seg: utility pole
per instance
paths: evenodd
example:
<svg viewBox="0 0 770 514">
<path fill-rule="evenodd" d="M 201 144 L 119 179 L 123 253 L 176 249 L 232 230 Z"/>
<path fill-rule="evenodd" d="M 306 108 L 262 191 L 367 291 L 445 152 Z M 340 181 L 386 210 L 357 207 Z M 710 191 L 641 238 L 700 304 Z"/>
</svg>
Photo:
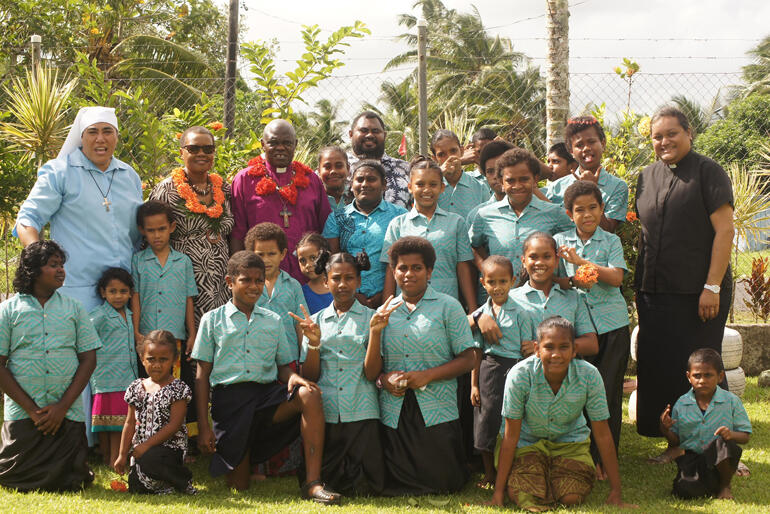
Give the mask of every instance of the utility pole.
<svg viewBox="0 0 770 514">
<path fill-rule="evenodd" d="M 42 39 L 40 35 L 35 34 L 30 37 L 31 47 L 31 60 L 34 71 L 37 69 L 40 63 L 41 55 L 41 43 Z"/>
<path fill-rule="evenodd" d="M 238 0 L 229 0 L 229 17 L 228 40 L 226 59 L 226 69 L 224 99 L 224 124 L 227 129 L 227 137 L 232 137 L 235 126 L 235 91 L 238 45 Z"/>
</svg>

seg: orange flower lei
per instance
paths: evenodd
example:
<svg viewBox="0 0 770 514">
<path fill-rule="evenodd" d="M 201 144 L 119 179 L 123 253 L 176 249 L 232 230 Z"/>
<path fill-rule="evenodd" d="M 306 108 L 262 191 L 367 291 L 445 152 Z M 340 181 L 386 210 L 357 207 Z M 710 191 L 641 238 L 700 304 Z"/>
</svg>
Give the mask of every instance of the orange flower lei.
<svg viewBox="0 0 770 514">
<path fill-rule="evenodd" d="M 298 161 L 292 161 L 292 169 L 294 173 L 294 177 L 290 183 L 284 186 L 279 187 L 274 179 L 268 175 L 264 160 L 260 155 L 248 161 L 247 173 L 252 176 L 260 179 L 255 186 L 256 193 L 260 196 L 264 196 L 269 195 L 277 191 L 283 200 L 284 200 L 295 206 L 297 200 L 298 192 L 297 188 L 307 188 L 310 182 L 308 175 L 313 173 L 312 169 Z"/>
<path fill-rule="evenodd" d="M 222 189 L 223 180 L 218 174 L 209 174 L 208 177 L 212 184 L 213 204 L 207 207 L 202 204 L 193 190 L 188 181 L 184 169 L 180 167 L 172 170 L 172 180 L 180 197 L 184 200 L 184 205 L 190 212 L 198 214 L 205 214 L 210 218 L 217 219 L 222 215 L 225 196 Z"/>
</svg>

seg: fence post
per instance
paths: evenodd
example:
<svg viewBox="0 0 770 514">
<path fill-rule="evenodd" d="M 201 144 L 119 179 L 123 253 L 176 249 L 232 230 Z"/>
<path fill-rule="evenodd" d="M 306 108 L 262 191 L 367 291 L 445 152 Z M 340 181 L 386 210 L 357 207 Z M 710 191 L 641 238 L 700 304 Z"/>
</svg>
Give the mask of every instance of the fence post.
<svg viewBox="0 0 770 514">
<path fill-rule="evenodd" d="M 420 19 L 417 24 L 418 30 L 418 90 L 419 134 L 419 152 L 423 155 L 428 155 L 428 124 L 427 101 L 427 65 L 426 61 L 427 45 L 427 27 L 425 19 Z"/>
<path fill-rule="evenodd" d="M 229 0 L 229 17 L 228 40 L 226 59 L 226 70 L 224 100 L 224 124 L 227 129 L 227 136 L 232 138 L 235 125 L 235 94 L 236 72 L 238 45 L 238 0 Z"/>
<path fill-rule="evenodd" d="M 42 39 L 40 35 L 35 34 L 30 37 L 31 47 L 31 57 L 32 65 L 33 69 L 37 69 L 40 62 L 41 50 L 41 41 Z"/>
</svg>

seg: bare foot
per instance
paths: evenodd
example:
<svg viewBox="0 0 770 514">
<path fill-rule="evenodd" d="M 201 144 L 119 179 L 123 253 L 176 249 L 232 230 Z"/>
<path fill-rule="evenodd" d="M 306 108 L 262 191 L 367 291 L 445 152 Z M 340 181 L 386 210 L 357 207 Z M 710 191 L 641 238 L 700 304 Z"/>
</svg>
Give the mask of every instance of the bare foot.
<svg viewBox="0 0 770 514">
<path fill-rule="evenodd" d="M 481 480 L 477 482 L 476 487 L 479 488 L 484 489 L 488 489 L 492 487 L 494 487 L 495 481 L 495 477 L 491 477 L 485 474 Z"/>
<path fill-rule="evenodd" d="M 256 482 L 263 481 L 267 479 L 266 475 L 261 473 L 256 473 L 252 475 L 251 476 L 251 480 Z"/>
<path fill-rule="evenodd" d="M 739 463 L 735 475 L 743 477 L 747 477 L 751 475 L 751 473 L 748 467 L 741 461 Z"/>
<path fill-rule="evenodd" d="M 646 459 L 648 463 L 657 464 L 665 464 L 669 463 L 673 461 L 680 456 L 684 454 L 684 452 L 681 448 L 677 447 L 668 447 L 664 452 L 657 456 Z"/>
<path fill-rule="evenodd" d="M 600 481 L 604 481 L 608 478 L 606 473 L 603 469 L 601 463 L 597 463 L 595 473 L 596 471 L 596 479 Z"/>
<path fill-rule="evenodd" d="M 720 490 L 716 498 L 719 499 L 734 499 L 730 488 L 729 486 Z"/>
</svg>

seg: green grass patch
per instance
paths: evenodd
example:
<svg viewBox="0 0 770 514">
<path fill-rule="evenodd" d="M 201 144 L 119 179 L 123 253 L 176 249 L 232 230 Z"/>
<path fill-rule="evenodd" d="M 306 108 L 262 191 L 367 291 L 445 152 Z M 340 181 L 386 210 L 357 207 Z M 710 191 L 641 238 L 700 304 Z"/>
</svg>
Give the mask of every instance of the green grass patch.
<svg viewBox="0 0 770 514">
<path fill-rule="evenodd" d="M 222 513 L 242 511 L 302 513 L 319 512 L 344 512 L 355 514 L 385 512 L 495 512 L 500 510 L 484 506 L 483 502 L 490 498 L 491 492 L 474 488 L 476 476 L 461 493 L 455 495 L 411 498 L 377 498 L 345 499 L 342 508 L 325 508 L 300 499 L 297 481 L 293 478 L 270 479 L 253 485 L 249 491 L 240 493 L 227 489 L 222 480 L 211 479 L 206 471 L 208 459 L 201 458 L 192 467 L 199 493 L 195 498 L 181 495 L 159 496 L 143 496 L 114 492 L 109 487 L 109 482 L 116 477 L 106 466 L 96 466 L 96 483 L 81 493 L 54 494 L 48 493 L 16 493 L 0 489 L 0 504 L 6 512 L 122 512 L 141 513 L 175 512 L 186 513 L 191 510 Z M 766 513 L 770 502 L 770 412 L 767 408 L 770 390 L 758 388 L 756 378 L 750 378 L 743 400 L 753 425 L 754 435 L 744 450 L 743 459 L 753 473 L 749 478 L 734 477 L 733 492 L 736 499 L 732 501 L 717 500 L 681 501 L 670 496 L 671 484 L 676 471 L 676 464 L 658 466 L 647 464 L 645 459 L 662 451 L 665 445 L 662 439 L 654 440 L 638 436 L 633 425 L 624 419 L 620 453 L 620 465 L 625 501 L 640 505 L 638 512 Z M 604 505 L 609 488 L 608 483 L 598 483 L 585 505 L 571 510 L 575 512 L 609 512 L 618 510 Z"/>
</svg>

